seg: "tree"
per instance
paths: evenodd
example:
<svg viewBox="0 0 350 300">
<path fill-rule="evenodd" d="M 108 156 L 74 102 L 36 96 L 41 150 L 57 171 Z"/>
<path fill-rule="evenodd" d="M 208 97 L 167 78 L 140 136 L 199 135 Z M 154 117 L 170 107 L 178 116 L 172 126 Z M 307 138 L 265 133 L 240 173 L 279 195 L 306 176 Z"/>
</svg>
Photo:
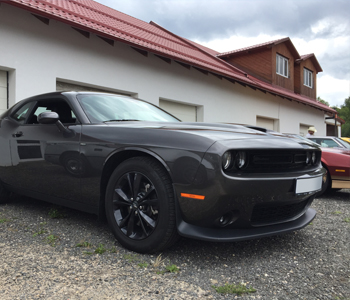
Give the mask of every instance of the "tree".
<svg viewBox="0 0 350 300">
<path fill-rule="evenodd" d="M 343 119 L 344 119 L 346 123 L 342 125 L 341 132 L 341 136 L 344 137 L 350 137 L 350 97 L 349 97 L 345 99 L 344 104 L 341 105 L 340 108 L 336 107 L 333 108 L 338 112 L 338 116 Z"/>
<path fill-rule="evenodd" d="M 328 106 L 330 106 L 329 102 L 327 102 L 327 101 L 322 99 L 321 97 L 317 97 L 317 101 L 324 104 Z"/>
</svg>

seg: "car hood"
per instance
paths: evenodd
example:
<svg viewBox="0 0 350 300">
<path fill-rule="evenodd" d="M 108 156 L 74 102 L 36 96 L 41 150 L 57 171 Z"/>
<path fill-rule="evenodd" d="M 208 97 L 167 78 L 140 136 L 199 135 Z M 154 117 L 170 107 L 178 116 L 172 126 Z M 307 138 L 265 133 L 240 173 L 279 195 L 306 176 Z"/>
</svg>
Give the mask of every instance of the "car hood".
<svg viewBox="0 0 350 300">
<path fill-rule="evenodd" d="M 350 149 L 342 148 L 331 148 L 321 147 L 322 152 L 329 153 L 338 153 L 346 155 L 350 155 Z"/>
<path fill-rule="evenodd" d="M 178 123 L 152 122 L 128 121 L 126 122 L 110 122 L 106 123 L 109 128 L 123 128 L 131 130 L 137 130 L 140 136 L 142 134 L 148 135 L 152 131 L 157 131 L 156 135 L 164 141 L 170 139 L 187 136 L 186 137 L 187 142 L 198 143 L 200 139 L 202 144 L 205 139 L 207 146 L 216 142 L 218 142 L 228 147 L 232 146 L 236 147 L 239 143 L 241 147 L 258 148 L 312 148 L 312 144 L 302 141 L 298 141 L 282 136 L 277 136 L 266 133 L 239 125 L 235 125 L 215 123 L 194 123 L 180 122 Z"/>
</svg>

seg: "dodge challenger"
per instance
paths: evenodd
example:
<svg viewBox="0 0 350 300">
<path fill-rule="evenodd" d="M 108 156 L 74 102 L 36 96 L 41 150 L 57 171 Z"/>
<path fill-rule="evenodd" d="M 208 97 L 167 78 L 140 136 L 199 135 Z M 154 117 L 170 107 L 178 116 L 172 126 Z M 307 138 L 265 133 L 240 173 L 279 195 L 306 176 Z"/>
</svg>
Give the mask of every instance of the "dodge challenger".
<svg viewBox="0 0 350 300">
<path fill-rule="evenodd" d="M 309 143 L 272 135 L 243 126 L 213 123 L 185 123 L 155 105 L 132 97 L 90 92 L 57 92 L 30 97 L 17 103 L 0 116 L 0 203 L 8 201 L 11 192 L 106 217 L 112 232 L 120 244 L 127 248 L 140 253 L 158 252 L 174 244 L 180 236 L 208 241 L 229 242 L 264 237 L 289 232 L 303 228 L 314 219 L 316 212 L 310 206 L 317 192 L 321 190 L 326 171 L 321 166 L 321 152 L 318 147 Z"/>
</svg>

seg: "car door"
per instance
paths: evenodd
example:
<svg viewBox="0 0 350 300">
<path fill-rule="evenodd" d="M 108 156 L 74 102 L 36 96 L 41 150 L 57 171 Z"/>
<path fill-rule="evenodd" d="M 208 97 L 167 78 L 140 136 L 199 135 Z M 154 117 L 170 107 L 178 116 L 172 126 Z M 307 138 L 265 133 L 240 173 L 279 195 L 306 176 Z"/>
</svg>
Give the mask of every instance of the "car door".
<svg viewBox="0 0 350 300">
<path fill-rule="evenodd" d="M 74 112 L 68 102 L 64 99 L 59 97 L 54 99 L 40 99 L 25 102 L 2 122 L 2 131 L 7 133 L 2 135 L 5 145 L 9 145 L 9 150 L 11 158 L 11 164 L 2 170 L 1 178 L 4 182 L 29 194 L 39 198 L 46 197 L 50 197 L 59 201 L 59 199 L 80 202 L 81 192 L 80 186 L 81 170 L 81 165 L 79 165 L 80 149 L 81 125 L 75 116 Z M 55 124 L 39 124 L 37 119 L 38 115 L 45 111 L 49 111 L 58 113 L 62 126 L 60 127 Z"/>
</svg>

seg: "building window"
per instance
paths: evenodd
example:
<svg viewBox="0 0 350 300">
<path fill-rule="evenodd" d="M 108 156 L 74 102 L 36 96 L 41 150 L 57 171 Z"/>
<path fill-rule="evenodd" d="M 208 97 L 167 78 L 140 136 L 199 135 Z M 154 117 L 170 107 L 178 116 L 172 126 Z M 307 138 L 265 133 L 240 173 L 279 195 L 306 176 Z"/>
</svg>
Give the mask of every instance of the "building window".
<svg viewBox="0 0 350 300">
<path fill-rule="evenodd" d="M 278 54 L 276 56 L 276 73 L 283 76 L 288 78 L 288 72 L 289 74 L 288 65 L 288 59 Z"/>
<path fill-rule="evenodd" d="M 313 83 L 312 80 L 313 76 L 313 72 L 305 68 L 304 69 L 304 85 L 311 88 L 313 87 Z"/>
</svg>

